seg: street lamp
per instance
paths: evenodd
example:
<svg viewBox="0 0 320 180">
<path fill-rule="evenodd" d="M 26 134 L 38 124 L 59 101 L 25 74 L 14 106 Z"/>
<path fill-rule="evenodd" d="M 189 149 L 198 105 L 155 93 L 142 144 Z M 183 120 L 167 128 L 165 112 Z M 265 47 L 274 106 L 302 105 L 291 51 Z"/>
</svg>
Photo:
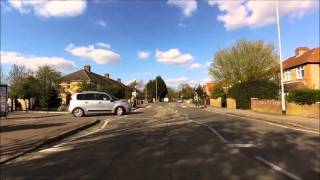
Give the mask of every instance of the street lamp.
<svg viewBox="0 0 320 180">
<path fill-rule="evenodd" d="M 157 76 L 156 78 L 156 97 L 155 100 L 157 104 L 158 93 L 157 95 Z"/>
<path fill-rule="evenodd" d="M 280 24 L 279 15 L 278 4 L 278 0 L 276 0 L 276 9 L 277 25 L 278 36 L 279 50 L 279 55 L 280 67 L 281 89 L 281 98 L 282 110 L 282 114 L 285 115 L 286 113 L 285 97 L 284 90 L 283 73 L 282 60 L 282 56 L 281 41 L 281 37 Z"/>
</svg>

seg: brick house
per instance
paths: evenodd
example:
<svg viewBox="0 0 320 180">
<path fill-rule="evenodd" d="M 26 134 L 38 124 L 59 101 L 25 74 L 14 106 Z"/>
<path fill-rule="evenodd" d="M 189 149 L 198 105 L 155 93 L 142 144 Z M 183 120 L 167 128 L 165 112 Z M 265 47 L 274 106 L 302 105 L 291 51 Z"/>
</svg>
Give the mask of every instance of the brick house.
<svg viewBox="0 0 320 180">
<path fill-rule="evenodd" d="M 320 66 L 320 48 L 316 48 L 310 49 L 306 47 L 298 47 L 295 51 L 295 56 L 293 56 L 289 58 L 283 62 L 284 80 L 285 91 L 288 91 L 293 89 L 302 88 L 320 89 L 319 81 L 320 71 L 319 72 Z"/>
<path fill-rule="evenodd" d="M 210 96 L 211 98 L 211 92 L 213 89 L 217 84 L 217 82 L 208 82 L 204 85 L 203 86 L 203 90 L 209 98 Z"/>
<path fill-rule="evenodd" d="M 64 104 L 68 105 L 70 100 L 71 95 L 72 95 L 78 92 L 79 88 L 79 84 L 84 80 L 88 80 L 88 81 L 93 83 L 97 86 L 97 90 L 98 89 L 103 86 L 108 85 L 118 85 L 123 88 L 125 96 L 126 97 L 130 97 L 132 92 L 132 88 L 128 87 L 121 82 L 121 79 L 114 80 L 110 78 L 108 73 L 105 73 L 104 76 L 95 73 L 91 71 L 91 66 L 89 65 L 85 65 L 83 69 L 64 76 L 60 79 L 59 89 L 60 91 L 59 95 L 62 100 L 62 104 Z"/>
</svg>

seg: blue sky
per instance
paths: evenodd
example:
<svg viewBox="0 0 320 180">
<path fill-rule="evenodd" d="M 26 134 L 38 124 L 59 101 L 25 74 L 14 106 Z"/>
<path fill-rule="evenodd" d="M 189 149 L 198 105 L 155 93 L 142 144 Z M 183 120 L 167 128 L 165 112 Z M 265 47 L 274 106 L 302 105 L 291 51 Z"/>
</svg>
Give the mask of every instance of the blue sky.
<svg viewBox="0 0 320 180">
<path fill-rule="evenodd" d="M 260 40 L 277 45 L 277 31 L 275 21 L 274 3 L 270 1 L 260 2 L 241 1 L 237 2 L 213 1 L 177 1 L 173 0 L 165 1 L 83 1 L 71 2 L 72 8 L 60 2 L 55 5 L 41 2 L 31 4 L 26 1 L 1 1 L 1 52 L 2 68 L 5 73 L 9 71 L 12 63 L 21 63 L 34 70 L 38 65 L 49 64 L 66 74 L 82 68 L 86 64 L 90 64 L 93 71 L 100 74 L 109 73 L 111 78 L 121 78 L 124 83 L 134 79 L 145 81 L 158 75 L 162 76 L 170 86 L 175 86 L 181 83 L 203 83 L 210 79 L 207 62 L 213 59 L 214 52 L 222 48 L 227 48 L 236 41 L 241 39 Z M 307 1 L 303 3 L 296 1 L 291 2 L 286 1 L 279 4 L 280 9 L 283 52 L 284 58 L 294 55 L 294 49 L 299 46 L 319 47 L 319 4 L 315 1 Z M 138 52 L 142 52 L 140 58 Z"/>
</svg>

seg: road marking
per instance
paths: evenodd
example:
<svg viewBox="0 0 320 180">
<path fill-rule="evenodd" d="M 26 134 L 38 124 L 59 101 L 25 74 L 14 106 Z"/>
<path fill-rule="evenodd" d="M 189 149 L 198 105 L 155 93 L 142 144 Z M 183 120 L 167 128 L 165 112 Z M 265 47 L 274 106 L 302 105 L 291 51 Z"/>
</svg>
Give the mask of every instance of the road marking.
<svg viewBox="0 0 320 180">
<path fill-rule="evenodd" d="M 249 120 L 256 121 L 268 124 L 274 126 L 276 126 L 288 129 L 299 131 L 303 132 L 316 134 L 319 135 L 320 133 L 319 131 L 308 130 L 300 128 L 295 128 L 279 124 L 272 122 L 265 121 L 247 117 L 239 116 L 231 114 L 215 112 L 208 110 L 210 109 L 205 109 L 206 111 L 220 114 L 231 116 L 231 117 L 235 117 Z"/>
<path fill-rule="evenodd" d="M 264 122 L 270 125 L 276 126 L 288 129 L 299 131 L 311 133 L 315 134 L 319 134 L 320 132 L 312 131 L 313 130 L 308 130 L 297 128 L 290 127 L 283 125 L 278 124 L 270 122 Z"/>
<path fill-rule="evenodd" d="M 189 119 L 188 115 L 184 115 L 187 117 L 185 118 L 199 125 L 207 127 L 211 132 L 217 136 L 220 140 L 221 141 L 224 143 L 228 143 L 228 141 L 221 135 L 213 128 L 212 127 L 205 124 L 201 123 L 197 121 L 195 121 L 191 119 Z"/>
<path fill-rule="evenodd" d="M 228 146 L 236 148 L 247 148 L 256 147 L 256 145 L 252 144 L 228 144 Z"/>
<path fill-rule="evenodd" d="M 70 150 L 74 148 L 70 147 L 63 147 L 59 146 L 58 148 L 58 146 L 56 147 L 49 148 L 42 150 L 41 150 L 38 152 L 45 153 L 60 152 Z"/>
<path fill-rule="evenodd" d="M 266 165 L 270 167 L 276 171 L 277 171 L 286 176 L 294 180 L 302 180 L 301 178 L 293 174 L 278 166 L 270 162 L 259 156 L 255 156 L 255 160 L 256 159 Z"/>
</svg>

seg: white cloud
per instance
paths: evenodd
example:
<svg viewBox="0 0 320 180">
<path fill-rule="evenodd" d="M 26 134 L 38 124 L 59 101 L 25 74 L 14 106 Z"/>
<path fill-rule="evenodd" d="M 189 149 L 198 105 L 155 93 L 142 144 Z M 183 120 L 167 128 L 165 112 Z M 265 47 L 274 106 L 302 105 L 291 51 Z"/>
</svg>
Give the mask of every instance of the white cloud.
<svg viewBox="0 0 320 180">
<path fill-rule="evenodd" d="M 170 49 L 170 50 L 162 52 L 163 51 L 156 50 L 156 57 L 159 62 L 163 62 L 163 63 L 179 65 L 185 64 L 191 62 L 193 60 L 193 56 L 190 54 L 181 54 L 179 50 L 180 49 Z"/>
<path fill-rule="evenodd" d="M 99 42 L 95 44 L 97 45 L 97 46 L 101 48 L 107 49 L 111 49 L 111 45 L 106 43 L 100 42 Z"/>
<path fill-rule="evenodd" d="M 143 80 L 133 79 L 128 81 L 127 81 L 126 85 L 128 85 L 134 82 L 135 80 L 137 84 L 136 88 L 142 91 L 143 90 L 145 85 Z"/>
<path fill-rule="evenodd" d="M 184 16 L 188 17 L 192 15 L 193 12 L 197 10 L 197 1 L 195 0 L 168 0 L 167 3 L 168 4 L 170 5 L 180 7 L 178 8 L 182 9 Z"/>
<path fill-rule="evenodd" d="M 7 2 L 1 1 L 0 4 L 1 8 L 0 6 L 1 10 L 6 11 L 10 11 L 11 9 L 11 7 L 7 4 L 5 3 Z"/>
<path fill-rule="evenodd" d="M 227 30 L 234 30 L 238 28 L 245 27 L 258 27 L 270 24 L 276 22 L 276 14 L 275 1 L 266 0 L 254 1 L 241 0 L 237 1 L 224 1 L 208 0 L 208 4 L 212 6 L 217 6 L 222 13 L 218 16 L 217 20 L 224 22 L 224 25 Z M 279 12 L 280 16 L 288 16 L 292 18 L 298 18 L 303 16 L 312 10 L 316 10 L 319 6 L 319 2 L 310 0 L 306 0 L 304 1 L 279 1 Z"/>
<path fill-rule="evenodd" d="M 206 84 L 208 82 L 212 82 L 213 81 L 212 78 L 206 77 L 208 78 L 203 79 L 203 82 L 201 83 Z"/>
<path fill-rule="evenodd" d="M 138 54 L 138 58 L 144 60 L 148 59 L 150 55 L 150 53 L 146 51 L 138 51 L 137 54 Z"/>
<path fill-rule="evenodd" d="M 84 0 L 65 0 L 67 1 L 55 0 L 50 1 L 44 0 L 9 0 L 10 5 L 21 13 L 23 14 L 32 12 L 38 16 L 45 17 L 67 17 L 76 16 L 81 14 L 85 11 L 86 7 L 86 1 Z"/>
<path fill-rule="evenodd" d="M 110 50 L 99 48 L 97 48 L 93 45 L 76 47 L 75 45 L 71 44 L 69 44 L 65 49 L 65 50 L 73 55 L 84 59 L 88 59 L 93 61 L 97 63 L 98 64 L 113 64 L 117 62 L 120 58 L 120 55 Z"/>
<path fill-rule="evenodd" d="M 188 67 L 188 69 L 194 69 L 201 68 L 204 66 L 202 64 L 198 63 L 192 63 L 194 64 L 190 64 Z"/>
<path fill-rule="evenodd" d="M 181 84 L 188 84 L 193 87 L 194 86 L 197 84 L 198 84 L 198 82 L 194 80 L 191 80 L 186 77 L 179 77 L 175 78 L 170 78 L 165 80 L 166 84 L 171 85 L 169 86 L 174 86 L 176 87 Z"/>
<path fill-rule="evenodd" d="M 23 65 L 30 69 L 35 70 L 40 66 L 48 65 L 60 71 L 66 72 L 74 70 L 76 66 L 74 62 L 60 57 L 39 57 L 31 55 L 24 55 L 20 53 L 14 52 L 1 51 L 1 59 L 2 63 L 9 64 L 14 64 Z"/>
<path fill-rule="evenodd" d="M 102 27 L 106 27 L 106 25 L 107 25 L 105 21 L 101 20 L 100 20 L 96 22 L 96 24 Z"/>
</svg>

